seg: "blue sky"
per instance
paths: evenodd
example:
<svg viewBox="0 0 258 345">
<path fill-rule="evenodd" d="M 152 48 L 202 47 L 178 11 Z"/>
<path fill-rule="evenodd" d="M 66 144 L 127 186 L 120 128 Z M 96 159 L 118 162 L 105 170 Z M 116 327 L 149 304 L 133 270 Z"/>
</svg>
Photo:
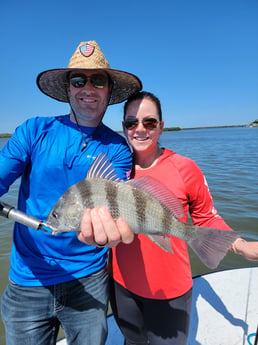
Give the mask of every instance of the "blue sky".
<svg viewBox="0 0 258 345">
<path fill-rule="evenodd" d="M 1 79 L 1 120 L 0 133 L 13 132 L 17 126 L 29 117 L 67 114 L 70 108 L 67 104 L 58 102 L 42 94 L 38 89 L 35 82 L 38 73 L 47 69 L 65 67 L 79 42 L 89 40 L 96 40 L 113 68 L 132 72 L 142 79 L 144 89 L 155 93 L 161 100 L 166 127 L 177 126 L 182 128 L 203 126 L 226 125 L 235 125 L 248 123 L 258 118 L 258 0 L 174 0 L 86 1 L 49 0 L 39 1 L 2 0 L 0 5 Z M 109 107 L 104 119 L 105 123 L 116 130 L 121 129 L 123 103 Z"/>
</svg>

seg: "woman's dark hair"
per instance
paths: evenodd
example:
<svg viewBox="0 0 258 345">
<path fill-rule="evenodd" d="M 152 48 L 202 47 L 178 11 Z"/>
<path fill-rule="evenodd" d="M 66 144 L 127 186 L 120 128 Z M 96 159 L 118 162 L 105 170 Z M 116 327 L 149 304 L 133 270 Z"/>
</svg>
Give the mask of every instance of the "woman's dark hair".
<svg viewBox="0 0 258 345">
<path fill-rule="evenodd" d="M 153 93 L 144 91 L 140 91 L 131 95 L 127 100 L 124 105 L 124 118 L 125 120 L 125 115 L 128 107 L 131 102 L 138 100 L 142 100 L 146 98 L 150 99 L 152 101 L 156 104 L 157 109 L 160 122 L 161 120 L 162 122 L 162 113 L 160 101 Z"/>
</svg>

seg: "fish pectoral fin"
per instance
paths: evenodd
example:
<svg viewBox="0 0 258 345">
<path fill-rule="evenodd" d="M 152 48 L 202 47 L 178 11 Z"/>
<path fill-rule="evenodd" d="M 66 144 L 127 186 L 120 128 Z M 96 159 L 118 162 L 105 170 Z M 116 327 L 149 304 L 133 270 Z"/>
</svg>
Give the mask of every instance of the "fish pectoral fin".
<svg viewBox="0 0 258 345">
<path fill-rule="evenodd" d="M 151 234 L 153 235 L 147 234 L 149 235 L 146 235 L 149 239 L 157 245 L 164 250 L 173 254 L 173 249 L 172 249 L 170 236 L 162 234 L 163 235 L 159 235 Z"/>
</svg>

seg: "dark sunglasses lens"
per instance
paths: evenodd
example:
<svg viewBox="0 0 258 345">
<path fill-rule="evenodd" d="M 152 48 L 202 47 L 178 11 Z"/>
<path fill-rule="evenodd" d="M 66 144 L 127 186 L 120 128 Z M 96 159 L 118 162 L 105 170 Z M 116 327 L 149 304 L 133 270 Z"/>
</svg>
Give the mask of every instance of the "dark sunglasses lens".
<svg viewBox="0 0 258 345">
<path fill-rule="evenodd" d="M 87 80 L 86 76 L 80 75 L 82 76 L 74 76 L 70 78 L 70 82 L 73 87 L 77 88 L 81 88 L 85 86 Z"/>
<path fill-rule="evenodd" d="M 99 74 L 94 74 L 89 77 L 89 78 L 92 85 L 96 88 L 104 88 L 107 83 L 107 79 L 105 75 Z M 70 82 L 72 86 L 76 88 L 80 88 L 84 87 L 87 82 L 87 76 L 83 75 L 75 75 L 70 78 Z"/>
<path fill-rule="evenodd" d="M 124 125 L 126 129 L 132 129 L 136 127 L 137 127 L 138 123 L 138 120 L 137 119 L 133 119 L 131 120 L 126 120 L 124 121 Z"/>
<path fill-rule="evenodd" d="M 152 118 L 148 119 L 143 120 L 143 122 L 142 122 L 144 127 L 147 129 L 153 129 L 157 127 L 158 123 L 158 121 L 156 119 Z"/>
<path fill-rule="evenodd" d="M 158 124 L 158 120 L 154 118 L 151 118 L 147 119 L 143 119 L 142 123 L 144 127 L 145 128 L 150 130 L 156 128 Z M 132 129 L 138 126 L 139 121 L 137 120 L 139 119 L 129 119 L 124 121 L 124 125 L 126 129 Z"/>
<path fill-rule="evenodd" d="M 101 74 L 95 74 L 90 77 L 90 80 L 92 84 L 95 88 L 104 88 L 107 83 L 107 79 L 106 76 L 105 76 Z"/>
</svg>

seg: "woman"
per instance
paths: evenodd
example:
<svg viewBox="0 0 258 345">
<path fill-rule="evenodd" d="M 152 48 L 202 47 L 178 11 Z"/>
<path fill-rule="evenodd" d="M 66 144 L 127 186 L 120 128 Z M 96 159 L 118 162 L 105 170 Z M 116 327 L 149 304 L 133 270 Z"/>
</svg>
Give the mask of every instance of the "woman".
<svg viewBox="0 0 258 345">
<path fill-rule="evenodd" d="M 112 249 L 112 267 L 113 283 L 111 301 L 113 311 L 118 324 L 125 337 L 125 344 L 147 344 L 156 345 L 171 344 L 183 345 L 187 343 L 191 308 L 192 288 L 191 270 L 186 243 L 178 238 L 171 237 L 171 244 L 174 254 L 167 253 L 149 239 L 143 233 L 135 236 L 133 241 L 130 245 L 121 243 L 116 247 Z M 134 160 L 134 178 L 146 175 L 153 177 L 161 182 L 178 197 L 183 206 L 185 215 L 180 219 L 186 223 L 188 211 L 190 213 L 193 223 L 197 225 L 229 230 L 230 228 L 218 214 L 214 208 L 212 199 L 204 175 L 198 167 L 195 162 L 168 149 L 159 147 L 158 141 L 163 129 L 162 113 L 159 99 L 151 93 L 145 92 L 138 92 L 130 97 L 124 107 L 124 118 L 123 125 L 124 133 L 133 150 Z"/>
<path fill-rule="evenodd" d="M 142 234 L 134 235 L 126 222 L 121 217 L 115 222 L 107 208 L 102 207 L 98 209 L 86 209 L 83 217 L 80 238 L 86 243 L 93 244 L 95 239 L 109 247 L 117 247 L 112 249 L 113 259 L 112 267 L 114 280 L 112 288 L 111 301 L 113 311 L 117 321 L 125 337 L 125 345 L 140 344 L 149 344 L 154 345 L 173 344 L 182 345 L 186 344 L 188 334 L 192 292 L 192 279 L 186 243 L 172 236 L 171 242 L 174 254 L 166 253 Z M 133 149 L 135 165 L 133 177 L 139 177 L 143 175 L 149 175 L 159 180 L 178 197 L 184 207 L 185 215 L 182 220 L 186 221 L 188 211 L 191 216 L 194 224 L 225 229 L 230 229 L 216 212 L 203 174 L 193 161 L 170 150 L 160 148 L 158 144 L 159 137 L 162 133 L 163 127 L 162 114 L 159 100 L 153 94 L 145 92 L 139 92 L 130 97 L 124 107 L 124 132 Z M 246 242 L 239 237 L 233 244 L 231 249 L 236 253 L 240 254 L 250 260 L 258 260 L 258 242 Z M 93 227 L 95 223 L 103 225 Z"/>
</svg>

